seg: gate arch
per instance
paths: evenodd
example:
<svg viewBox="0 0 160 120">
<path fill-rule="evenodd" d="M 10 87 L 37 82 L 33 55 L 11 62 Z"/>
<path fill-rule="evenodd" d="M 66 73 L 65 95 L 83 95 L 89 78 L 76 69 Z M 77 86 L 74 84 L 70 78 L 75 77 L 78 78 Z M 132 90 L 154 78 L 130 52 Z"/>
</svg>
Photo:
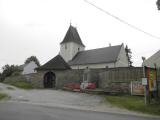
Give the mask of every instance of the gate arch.
<svg viewBox="0 0 160 120">
<path fill-rule="evenodd" d="M 55 73 L 54 73 L 50 71 L 46 73 L 45 72 L 44 78 L 43 85 L 44 83 L 44 88 L 55 88 L 56 82 L 56 77 Z"/>
</svg>

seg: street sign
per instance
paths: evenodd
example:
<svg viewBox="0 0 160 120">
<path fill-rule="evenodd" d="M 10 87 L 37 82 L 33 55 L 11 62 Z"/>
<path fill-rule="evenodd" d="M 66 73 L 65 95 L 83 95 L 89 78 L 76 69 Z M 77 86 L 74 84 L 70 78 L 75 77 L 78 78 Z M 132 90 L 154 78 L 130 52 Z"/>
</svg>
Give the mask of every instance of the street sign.
<svg viewBox="0 0 160 120">
<path fill-rule="evenodd" d="M 147 85 L 147 78 L 142 78 L 142 85 Z"/>
</svg>

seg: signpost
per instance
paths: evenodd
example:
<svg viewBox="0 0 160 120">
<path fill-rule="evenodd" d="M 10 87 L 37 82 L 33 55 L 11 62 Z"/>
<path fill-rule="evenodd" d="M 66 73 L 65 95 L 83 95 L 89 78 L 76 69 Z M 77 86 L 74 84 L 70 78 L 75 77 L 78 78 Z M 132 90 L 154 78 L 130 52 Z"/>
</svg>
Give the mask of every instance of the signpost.
<svg viewBox="0 0 160 120">
<path fill-rule="evenodd" d="M 147 105 L 147 82 L 148 84 L 146 77 L 145 73 L 146 73 L 145 69 L 145 65 L 144 62 L 146 58 L 144 57 L 142 57 L 143 63 L 142 62 L 143 72 L 143 77 L 145 78 L 142 78 L 142 84 L 144 84 L 144 97 L 145 105 Z"/>
<path fill-rule="evenodd" d="M 142 78 L 142 85 L 146 86 L 147 84 L 147 78 Z"/>
<path fill-rule="evenodd" d="M 147 103 L 147 78 L 142 78 L 142 84 L 144 87 L 144 99 L 146 105 Z"/>
</svg>

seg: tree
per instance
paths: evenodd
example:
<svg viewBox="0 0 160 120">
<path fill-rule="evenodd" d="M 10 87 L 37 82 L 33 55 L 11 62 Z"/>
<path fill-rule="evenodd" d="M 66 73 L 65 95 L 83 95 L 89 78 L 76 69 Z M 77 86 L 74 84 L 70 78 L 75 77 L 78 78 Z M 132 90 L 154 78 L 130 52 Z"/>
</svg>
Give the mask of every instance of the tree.
<svg viewBox="0 0 160 120">
<path fill-rule="evenodd" d="M 25 64 L 27 64 L 31 62 L 32 61 L 34 61 L 39 67 L 40 65 L 40 63 L 36 56 L 32 56 L 30 57 L 25 60 Z"/>
<path fill-rule="evenodd" d="M 2 73 L 0 73 L 0 83 L 2 80 Z"/>
<path fill-rule="evenodd" d="M 157 0 L 156 4 L 158 9 L 159 11 L 160 9 L 160 0 Z"/>
<path fill-rule="evenodd" d="M 11 76 L 14 72 L 20 72 L 21 71 L 17 65 L 10 65 L 6 64 L 6 65 L 2 67 L 3 72 L 2 72 L 1 76 L 1 80 L 3 80 L 7 77 Z"/>
<path fill-rule="evenodd" d="M 133 67 L 132 64 L 133 63 L 131 59 L 132 59 L 132 55 L 130 54 L 132 54 L 131 49 L 130 50 L 126 44 L 125 51 L 128 59 L 128 63 L 129 67 Z"/>
</svg>

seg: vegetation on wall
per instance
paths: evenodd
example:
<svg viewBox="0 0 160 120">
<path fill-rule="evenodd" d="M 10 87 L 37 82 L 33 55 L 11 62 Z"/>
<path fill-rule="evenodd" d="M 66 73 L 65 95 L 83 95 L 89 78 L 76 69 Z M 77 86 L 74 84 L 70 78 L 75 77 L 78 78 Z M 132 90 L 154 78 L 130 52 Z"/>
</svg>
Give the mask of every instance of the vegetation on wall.
<svg viewBox="0 0 160 120">
<path fill-rule="evenodd" d="M 32 57 L 28 57 L 25 61 L 25 64 L 27 64 L 31 62 L 32 61 L 34 61 L 39 67 L 40 65 L 40 63 L 36 56 L 30 56 Z"/>
<path fill-rule="evenodd" d="M 21 70 L 20 71 L 19 66 L 15 65 L 10 65 L 6 64 L 6 65 L 2 67 L 2 73 L 0 75 L 0 80 L 2 81 L 7 77 L 11 76 L 12 75 L 16 72 L 16 74 L 19 74 Z"/>
<path fill-rule="evenodd" d="M 130 47 L 129 49 L 127 45 L 126 44 L 125 51 L 128 59 L 128 63 L 129 67 L 133 67 L 132 64 L 133 63 L 132 60 L 132 53 Z"/>
</svg>

